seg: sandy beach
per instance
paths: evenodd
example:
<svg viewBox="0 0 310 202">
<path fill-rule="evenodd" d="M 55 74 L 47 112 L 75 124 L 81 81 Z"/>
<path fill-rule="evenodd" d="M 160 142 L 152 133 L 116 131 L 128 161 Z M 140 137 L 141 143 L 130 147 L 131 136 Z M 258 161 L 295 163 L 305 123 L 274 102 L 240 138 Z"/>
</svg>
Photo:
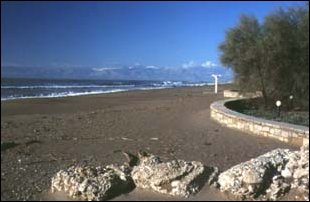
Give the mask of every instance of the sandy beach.
<svg viewBox="0 0 310 202">
<path fill-rule="evenodd" d="M 216 166 L 223 171 L 239 163 L 250 159 L 276 148 L 298 149 L 298 148 L 273 139 L 246 134 L 236 130 L 226 128 L 211 119 L 209 107 L 212 102 L 223 99 L 222 90 L 230 87 L 222 84 L 219 88 L 219 94 L 215 95 L 212 87 L 195 87 L 126 92 L 85 96 L 44 99 L 36 99 L 14 100 L 1 102 L 1 142 L 13 142 L 17 144 L 1 152 L 1 200 L 51 200 L 64 199 L 64 196 L 49 193 L 51 177 L 58 171 L 74 164 L 103 165 L 114 163 L 121 164 L 126 159 L 119 151 L 128 151 L 134 154 L 140 150 L 145 150 L 160 156 L 165 160 L 179 159 L 201 161 L 204 165 Z M 137 189 L 130 193 L 119 196 L 114 200 L 178 200 L 180 199 Z M 186 200 L 229 200 L 229 197 L 206 185 L 198 194 Z"/>
</svg>

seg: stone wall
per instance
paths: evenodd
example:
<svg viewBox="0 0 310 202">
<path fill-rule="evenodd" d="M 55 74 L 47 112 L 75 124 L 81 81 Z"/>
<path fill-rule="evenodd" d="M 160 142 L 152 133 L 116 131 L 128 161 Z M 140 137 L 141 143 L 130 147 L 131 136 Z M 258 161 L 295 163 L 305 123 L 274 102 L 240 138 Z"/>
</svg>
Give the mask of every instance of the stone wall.
<svg viewBox="0 0 310 202">
<path fill-rule="evenodd" d="M 226 97 L 231 98 L 235 98 L 242 97 L 242 96 L 239 91 L 233 90 L 224 90 L 223 92 L 223 96 Z"/>
<path fill-rule="evenodd" d="M 244 98 L 235 98 L 233 99 L 229 99 L 215 102 L 210 105 L 211 111 L 211 117 L 222 124 L 228 127 L 238 129 L 245 132 L 263 136 L 268 137 L 275 138 L 279 140 L 301 146 L 306 142 L 309 142 L 309 127 L 307 127 L 286 123 L 268 120 L 263 119 L 250 116 L 228 109 L 225 105 L 226 102 L 234 101 L 240 99 L 246 99 Z"/>
<path fill-rule="evenodd" d="M 260 91 L 256 91 L 255 93 L 251 92 L 245 93 L 241 93 L 240 91 L 236 90 L 224 90 L 223 92 L 223 96 L 229 98 L 236 98 L 251 97 L 260 97 L 262 96 L 262 92 Z"/>
</svg>

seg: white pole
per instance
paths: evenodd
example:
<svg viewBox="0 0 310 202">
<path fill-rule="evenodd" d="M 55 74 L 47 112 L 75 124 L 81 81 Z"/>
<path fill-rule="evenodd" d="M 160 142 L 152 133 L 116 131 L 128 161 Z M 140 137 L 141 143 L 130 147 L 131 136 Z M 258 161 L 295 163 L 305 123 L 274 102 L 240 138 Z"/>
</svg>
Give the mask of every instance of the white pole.
<svg viewBox="0 0 310 202">
<path fill-rule="evenodd" d="M 215 77 L 215 92 L 217 95 L 218 91 L 218 79 L 219 78 Z"/>
<path fill-rule="evenodd" d="M 217 91 L 218 87 L 218 76 L 220 75 L 216 75 L 212 74 L 212 78 L 213 76 L 215 80 L 215 94 L 217 94 L 218 90 Z"/>
</svg>

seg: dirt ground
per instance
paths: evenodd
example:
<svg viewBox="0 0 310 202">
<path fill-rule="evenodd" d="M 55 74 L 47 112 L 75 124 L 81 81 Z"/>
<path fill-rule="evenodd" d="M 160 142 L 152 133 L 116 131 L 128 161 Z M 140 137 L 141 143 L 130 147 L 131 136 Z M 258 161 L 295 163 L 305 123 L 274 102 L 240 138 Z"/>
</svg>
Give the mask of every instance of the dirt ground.
<svg viewBox="0 0 310 202">
<path fill-rule="evenodd" d="M 209 166 L 217 166 L 222 171 L 276 148 L 298 149 L 293 146 L 276 140 L 248 134 L 224 127 L 210 118 L 210 104 L 217 100 L 223 99 L 222 91 L 230 86 L 220 86 L 218 95 L 214 95 L 212 87 L 194 87 L 118 93 L 86 96 L 44 99 L 32 99 L 5 101 L 1 103 L 1 143 L 13 142 L 17 143 L 9 148 L 1 149 L 1 200 L 50 200 L 69 199 L 60 193 L 56 194 L 49 193 L 51 177 L 58 171 L 74 164 L 103 165 L 114 163 L 120 164 L 126 160 L 120 153 L 121 150 L 135 153 L 142 149 L 161 156 L 163 160 L 182 159 L 190 161 L 199 161 Z M 119 196 L 114 200 L 179 200 L 179 198 L 172 197 L 137 189 L 131 193 Z M 231 198 L 206 185 L 198 194 L 186 200 L 232 200 Z"/>
</svg>

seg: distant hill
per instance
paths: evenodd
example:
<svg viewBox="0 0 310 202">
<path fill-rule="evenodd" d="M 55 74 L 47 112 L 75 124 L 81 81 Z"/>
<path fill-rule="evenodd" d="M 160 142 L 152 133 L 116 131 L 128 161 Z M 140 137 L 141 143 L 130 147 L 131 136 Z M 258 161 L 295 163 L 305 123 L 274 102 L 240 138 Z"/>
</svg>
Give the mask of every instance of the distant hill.
<svg viewBox="0 0 310 202">
<path fill-rule="evenodd" d="M 213 81 L 212 74 L 222 74 L 220 81 L 225 82 L 232 80 L 232 72 L 228 69 L 221 67 L 210 67 L 206 68 L 201 66 L 199 66 L 188 68 L 171 68 L 150 66 L 146 66 L 138 64 L 140 65 L 126 66 L 108 67 L 97 68 L 85 67 L 81 68 L 73 67 L 28 67 L 6 66 L 1 67 L 1 77 L 3 78 L 7 77 L 20 78 L 56 78 L 63 79 L 61 78 L 84 79 L 105 79 L 128 80 L 171 80 L 190 81 L 194 82 L 199 81 Z"/>
</svg>

